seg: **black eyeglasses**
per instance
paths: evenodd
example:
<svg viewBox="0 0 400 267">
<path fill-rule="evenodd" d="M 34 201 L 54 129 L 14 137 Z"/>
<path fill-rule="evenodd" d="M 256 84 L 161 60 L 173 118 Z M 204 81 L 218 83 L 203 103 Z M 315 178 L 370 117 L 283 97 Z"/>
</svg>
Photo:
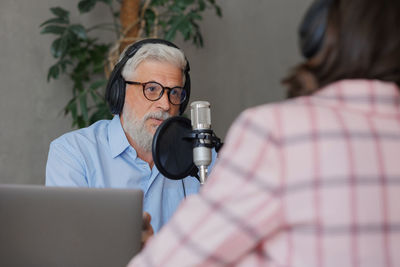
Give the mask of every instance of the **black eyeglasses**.
<svg viewBox="0 0 400 267">
<path fill-rule="evenodd" d="M 166 87 L 156 82 L 152 81 L 143 83 L 139 82 L 129 81 L 124 81 L 128 84 L 138 85 L 142 85 L 143 87 L 143 93 L 146 98 L 147 99 L 151 101 L 156 101 L 160 99 L 163 95 L 164 94 L 164 90 L 167 89 L 168 91 L 168 98 L 170 103 L 175 105 L 179 105 L 183 103 L 185 101 L 186 97 L 186 91 L 182 88 L 184 87 Z"/>
</svg>

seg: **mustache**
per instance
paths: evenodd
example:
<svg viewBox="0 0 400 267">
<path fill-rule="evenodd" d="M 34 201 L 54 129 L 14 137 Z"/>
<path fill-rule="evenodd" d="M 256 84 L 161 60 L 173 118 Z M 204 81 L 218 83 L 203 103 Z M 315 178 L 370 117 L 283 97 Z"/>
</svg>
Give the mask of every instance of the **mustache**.
<svg viewBox="0 0 400 267">
<path fill-rule="evenodd" d="M 157 111 L 155 112 L 151 112 L 144 115 L 143 120 L 144 121 L 149 120 L 147 119 L 152 119 L 165 120 L 171 117 L 172 117 L 169 113 L 162 111 Z"/>
</svg>

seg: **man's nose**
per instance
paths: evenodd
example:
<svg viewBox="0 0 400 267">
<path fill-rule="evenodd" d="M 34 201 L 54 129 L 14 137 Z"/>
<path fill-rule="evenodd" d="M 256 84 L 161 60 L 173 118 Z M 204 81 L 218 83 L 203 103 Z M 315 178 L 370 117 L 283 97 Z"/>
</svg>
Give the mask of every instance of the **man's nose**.
<svg viewBox="0 0 400 267">
<path fill-rule="evenodd" d="M 170 104 L 168 96 L 168 90 L 165 90 L 161 98 L 157 101 L 158 107 L 165 111 L 169 111 L 170 107 L 171 104 Z"/>
</svg>

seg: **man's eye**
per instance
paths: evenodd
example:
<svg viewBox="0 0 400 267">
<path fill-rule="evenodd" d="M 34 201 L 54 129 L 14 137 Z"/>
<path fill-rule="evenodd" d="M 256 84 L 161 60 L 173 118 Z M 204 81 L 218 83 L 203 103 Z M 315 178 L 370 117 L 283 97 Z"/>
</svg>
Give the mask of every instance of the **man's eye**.
<svg viewBox="0 0 400 267">
<path fill-rule="evenodd" d="M 181 94 L 181 90 L 179 89 L 173 89 L 172 91 L 171 89 L 170 95 L 175 96 L 180 96 Z"/>
<path fill-rule="evenodd" d="M 156 92 L 157 91 L 157 87 L 155 86 L 150 86 L 145 89 L 149 92 Z"/>
</svg>

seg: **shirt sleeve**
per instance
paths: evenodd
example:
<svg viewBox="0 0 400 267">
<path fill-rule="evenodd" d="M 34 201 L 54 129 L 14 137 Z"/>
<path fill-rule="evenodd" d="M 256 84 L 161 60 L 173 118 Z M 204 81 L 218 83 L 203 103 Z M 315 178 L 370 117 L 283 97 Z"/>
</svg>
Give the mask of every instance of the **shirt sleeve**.
<svg viewBox="0 0 400 267">
<path fill-rule="evenodd" d="M 160 232 L 150 240 L 142 252 L 130 262 L 129 266 L 225 266 L 239 262 L 245 255 L 256 249 L 266 237 L 275 231 L 280 225 L 282 217 L 280 207 L 281 203 L 278 179 L 265 179 L 265 177 L 276 177 L 276 166 L 278 162 L 278 149 L 274 138 L 257 121 L 263 117 L 254 117 L 251 110 L 241 115 L 236 121 L 229 132 L 225 145 L 221 151 L 221 156 L 205 185 L 198 196 L 192 196 L 186 200 L 172 219 Z"/>
<path fill-rule="evenodd" d="M 61 143 L 53 141 L 50 146 L 46 168 L 46 177 L 45 184 L 48 186 L 54 186 L 77 187 L 88 187 L 88 183 L 86 178 L 84 164 L 83 166 L 83 161 L 79 159 L 79 154 L 72 151 L 72 148 L 68 148 Z"/>
</svg>

